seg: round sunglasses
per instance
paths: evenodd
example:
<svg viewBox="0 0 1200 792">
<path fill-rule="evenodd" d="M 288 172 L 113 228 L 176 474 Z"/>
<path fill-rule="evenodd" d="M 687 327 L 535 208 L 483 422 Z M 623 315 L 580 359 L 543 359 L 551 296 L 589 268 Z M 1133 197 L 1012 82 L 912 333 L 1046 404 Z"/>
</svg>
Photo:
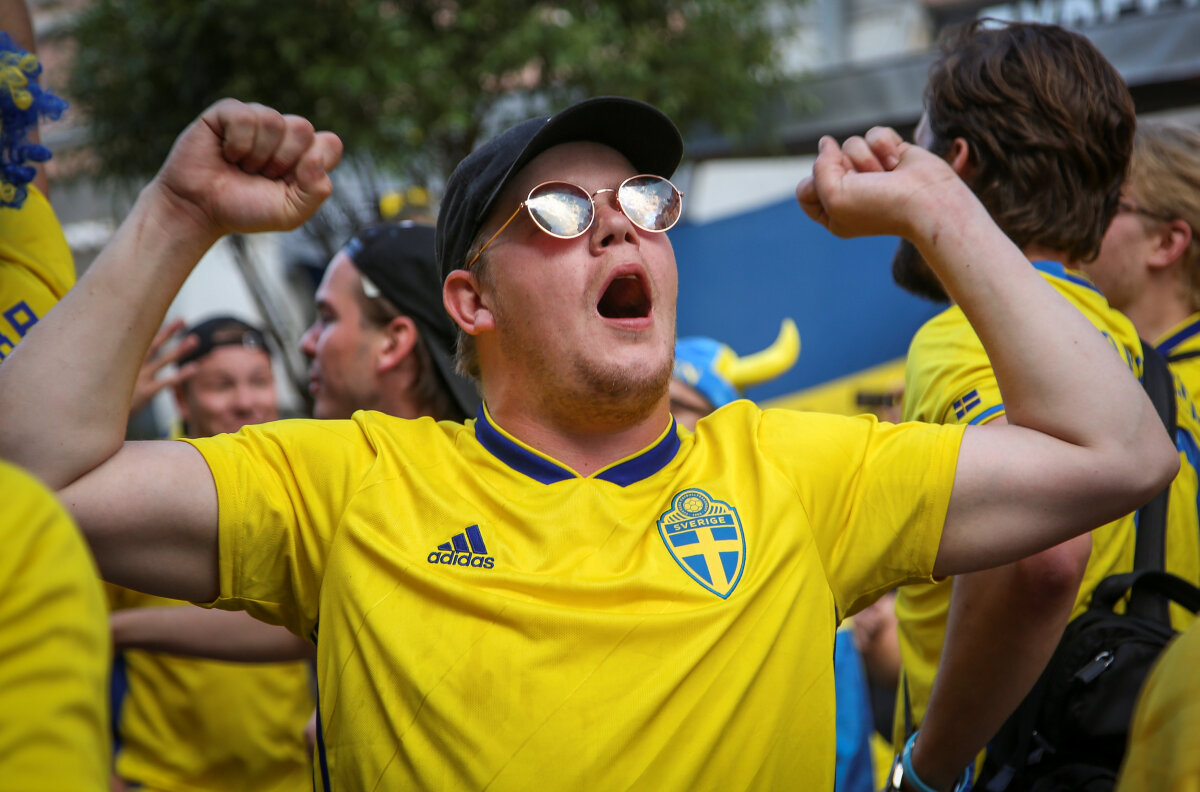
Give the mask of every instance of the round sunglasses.
<svg viewBox="0 0 1200 792">
<path fill-rule="evenodd" d="M 635 225 L 643 230 L 658 233 L 667 231 L 675 225 L 681 214 L 683 194 L 667 179 L 653 174 L 639 174 L 626 179 L 616 189 L 606 188 L 590 193 L 580 186 L 564 181 L 550 181 L 535 186 L 507 220 L 481 247 L 466 265 L 468 270 L 488 247 L 513 221 L 522 209 L 526 209 L 534 223 L 544 232 L 559 239 L 571 239 L 581 236 L 591 227 L 596 215 L 595 197 L 603 193 L 615 193 L 616 206 Z"/>
</svg>

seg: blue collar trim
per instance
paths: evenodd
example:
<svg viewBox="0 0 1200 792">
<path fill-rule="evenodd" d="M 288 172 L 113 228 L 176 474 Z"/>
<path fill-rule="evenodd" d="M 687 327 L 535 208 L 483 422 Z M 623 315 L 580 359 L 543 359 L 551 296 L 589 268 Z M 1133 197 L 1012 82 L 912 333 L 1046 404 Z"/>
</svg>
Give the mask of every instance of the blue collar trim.
<svg viewBox="0 0 1200 792">
<path fill-rule="evenodd" d="M 505 433 L 491 419 L 484 405 L 480 405 L 475 426 L 476 438 L 485 449 L 509 467 L 543 484 L 549 484 L 580 477 L 575 471 L 531 449 Z M 669 426 L 657 441 L 643 452 L 602 469 L 591 476 L 624 487 L 647 478 L 657 473 L 673 460 L 680 448 L 677 426 L 673 417 Z"/>
<path fill-rule="evenodd" d="M 1190 321 L 1182 329 L 1165 339 L 1155 347 L 1162 355 L 1166 355 L 1173 351 L 1175 347 L 1200 332 L 1200 316 L 1196 316 Z"/>
<path fill-rule="evenodd" d="M 1083 276 L 1068 271 L 1061 262 L 1045 260 L 1031 262 L 1037 270 L 1043 273 L 1084 287 L 1098 294 L 1103 294 L 1090 280 Z"/>
</svg>

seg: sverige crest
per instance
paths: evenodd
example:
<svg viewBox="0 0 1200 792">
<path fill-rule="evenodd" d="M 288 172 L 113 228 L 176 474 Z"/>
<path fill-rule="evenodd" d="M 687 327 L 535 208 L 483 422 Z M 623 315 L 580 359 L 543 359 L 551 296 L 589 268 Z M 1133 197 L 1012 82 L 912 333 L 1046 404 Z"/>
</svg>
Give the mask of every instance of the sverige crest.
<svg viewBox="0 0 1200 792">
<path fill-rule="evenodd" d="M 712 498 L 709 494 L 699 488 L 690 488 L 677 493 L 672 499 L 671 508 L 658 519 L 657 524 L 666 547 L 678 564 L 697 582 L 721 598 L 727 598 L 738 584 L 744 569 L 746 556 L 745 537 L 737 510 L 726 503 Z"/>
</svg>

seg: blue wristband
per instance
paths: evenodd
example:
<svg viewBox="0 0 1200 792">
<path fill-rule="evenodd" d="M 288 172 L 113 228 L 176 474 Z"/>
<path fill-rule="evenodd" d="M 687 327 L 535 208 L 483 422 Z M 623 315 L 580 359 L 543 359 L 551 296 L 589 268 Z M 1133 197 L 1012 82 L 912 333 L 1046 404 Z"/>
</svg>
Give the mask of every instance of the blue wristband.
<svg viewBox="0 0 1200 792">
<path fill-rule="evenodd" d="M 917 792 L 939 792 L 920 779 L 913 768 L 912 759 L 912 754 L 918 730 L 909 737 L 901 753 L 900 762 L 902 769 L 902 780 Z M 956 792 L 963 790 L 969 790 L 972 777 L 972 766 L 968 765 L 958 779 L 952 789 Z"/>
</svg>

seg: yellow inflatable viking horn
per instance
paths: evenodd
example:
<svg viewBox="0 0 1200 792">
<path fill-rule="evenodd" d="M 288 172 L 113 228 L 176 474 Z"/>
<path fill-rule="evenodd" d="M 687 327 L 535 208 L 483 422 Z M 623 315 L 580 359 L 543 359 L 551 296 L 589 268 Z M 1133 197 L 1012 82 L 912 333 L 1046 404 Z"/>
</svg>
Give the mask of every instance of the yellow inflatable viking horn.
<svg viewBox="0 0 1200 792">
<path fill-rule="evenodd" d="M 790 369 L 799 357 L 801 345 L 799 333 L 795 322 L 788 317 L 782 321 L 778 336 L 770 346 L 759 352 L 740 357 L 726 346 L 715 367 L 730 383 L 740 390 L 774 379 Z"/>
</svg>

